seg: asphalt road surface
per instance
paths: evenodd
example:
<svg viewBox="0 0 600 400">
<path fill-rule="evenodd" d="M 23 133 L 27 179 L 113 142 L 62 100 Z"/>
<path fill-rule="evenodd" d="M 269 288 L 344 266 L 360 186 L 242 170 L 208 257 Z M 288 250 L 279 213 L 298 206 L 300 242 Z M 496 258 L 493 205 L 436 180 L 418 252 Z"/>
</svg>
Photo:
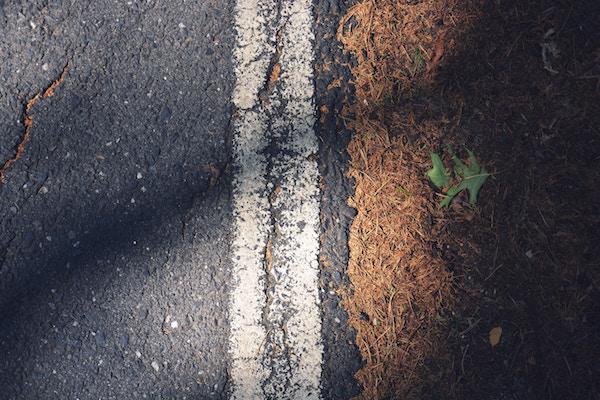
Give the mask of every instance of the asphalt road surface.
<svg viewBox="0 0 600 400">
<path fill-rule="evenodd" d="M 345 97 L 346 60 L 334 38 L 338 20 L 347 6 L 340 0 L 119 0 L 0 0 L 0 164 L 15 157 L 28 125 L 30 138 L 0 184 L 0 399 L 348 399 L 359 392 L 353 376 L 361 364 L 335 290 L 345 284 L 348 227 L 353 215 L 346 205 L 350 185 L 344 177 L 348 133 L 335 118 Z"/>
</svg>

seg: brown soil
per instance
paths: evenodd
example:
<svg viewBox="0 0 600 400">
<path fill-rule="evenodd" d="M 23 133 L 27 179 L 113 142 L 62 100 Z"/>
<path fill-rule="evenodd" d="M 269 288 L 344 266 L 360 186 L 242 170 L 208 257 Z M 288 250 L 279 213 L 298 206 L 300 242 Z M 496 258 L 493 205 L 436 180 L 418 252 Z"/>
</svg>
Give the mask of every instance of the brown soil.
<svg viewBox="0 0 600 400">
<path fill-rule="evenodd" d="M 364 0 L 352 8 L 340 24 L 339 39 L 358 61 L 352 70 L 356 92 L 353 104 L 347 107 L 344 118 L 355 134 L 348 148 L 356 191 L 349 203 L 359 211 L 351 229 L 349 273 L 351 284 L 344 301 L 366 366 L 356 375 L 364 387 L 362 398 L 472 398 L 476 399 L 599 398 L 600 366 L 600 256 L 600 144 L 600 98 L 599 2 L 591 1 Z M 443 193 L 436 192 L 426 177 L 432 151 L 442 154 L 449 143 L 464 156 L 467 145 L 491 173 L 473 207 L 462 193 L 447 209 L 437 208 Z M 499 344 L 494 344 L 489 332 L 499 333 Z"/>
</svg>

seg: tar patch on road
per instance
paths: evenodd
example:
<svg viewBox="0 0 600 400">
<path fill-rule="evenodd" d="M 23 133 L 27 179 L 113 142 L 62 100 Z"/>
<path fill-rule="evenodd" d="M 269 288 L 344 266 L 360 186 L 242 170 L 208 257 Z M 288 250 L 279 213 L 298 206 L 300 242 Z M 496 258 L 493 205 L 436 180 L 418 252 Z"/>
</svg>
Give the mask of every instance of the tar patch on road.
<svg viewBox="0 0 600 400">
<path fill-rule="evenodd" d="M 328 399 L 347 399 L 360 394 L 360 387 L 352 377 L 360 368 L 362 364 L 360 355 L 354 343 L 355 333 L 347 326 L 347 315 L 340 302 L 339 291 L 348 289 L 349 283 L 346 274 L 348 258 L 348 233 L 355 211 L 349 207 L 347 201 L 353 192 L 352 182 L 346 175 L 349 159 L 346 148 L 352 133 L 346 129 L 340 117 L 344 106 L 353 98 L 349 83 L 350 73 L 347 67 L 351 61 L 336 38 L 336 33 L 339 21 L 352 3 L 341 0 L 319 0 L 314 2 L 316 55 L 315 70 L 316 103 L 317 111 L 317 133 L 320 140 L 319 167 L 321 178 L 321 227 L 322 231 L 320 256 L 323 318 L 323 338 L 325 345 L 323 383 L 324 397 Z"/>
</svg>

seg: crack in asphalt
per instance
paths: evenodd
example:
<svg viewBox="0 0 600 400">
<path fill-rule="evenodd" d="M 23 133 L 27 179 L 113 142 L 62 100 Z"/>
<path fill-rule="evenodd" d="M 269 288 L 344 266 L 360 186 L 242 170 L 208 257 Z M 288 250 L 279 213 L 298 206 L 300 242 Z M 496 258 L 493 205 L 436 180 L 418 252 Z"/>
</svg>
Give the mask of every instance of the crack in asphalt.
<svg viewBox="0 0 600 400">
<path fill-rule="evenodd" d="M 33 121 L 33 117 L 31 114 L 33 107 L 40 101 L 55 96 L 55 90 L 63 83 L 66 76 L 71 65 L 70 59 L 68 59 L 59 76 L 53 81 L 42 91 L 38 92 L 31 98 L 25 104 L 22 116 L 22 122 L 25 127 L 22 137 L 16 148 L 14 156 L 5 161 L 0 169 L 0 184 L 5 183 L 6 178 L 6 174 L 11 167 L 25 154 L 26 147 L 32 136 Z"/>
</svg>

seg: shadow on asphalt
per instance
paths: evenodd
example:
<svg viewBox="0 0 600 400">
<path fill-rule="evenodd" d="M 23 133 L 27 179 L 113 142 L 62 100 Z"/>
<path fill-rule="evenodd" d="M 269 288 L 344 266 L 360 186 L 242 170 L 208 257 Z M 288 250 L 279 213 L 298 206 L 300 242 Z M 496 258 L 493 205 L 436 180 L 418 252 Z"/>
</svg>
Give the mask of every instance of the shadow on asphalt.
<svg viewBox="0 0 600 400">
<path fill-rule="evenodd" d="M 159 281 L 178 273 L 166 264 L 180 262 L 194 249 L 193 240 L 203 240 L 209 248 L 211 237 L 223 237 L 228 230 L 229 180 L 226 163 L 209 167 L 196 165 L 192 174 L 182 165 L 175 163 L 169 168 L 154 168 L 154 172 L 144 172 L 145 194 L 141 197 L 139 189 L 141 183 L 96 202 L 90 201 L 86 191 L 76 190 L 71 186 L 63 186 L 60 194 L 50 192 L 52 199 L 7 217 L 2 223 L 7 227 L 13 226 L 16 232 L 4 232 L 14 253 L 10 259 L 14 264 L 6 265 L 10 258 L 4 250 L 0 302 L 0 353 L 4 354 L 0 366 L 0 384 L 9 396 L 18 394 L 28 385 L 35 385 L 37 380 L 48 381 L 48 371 L 59 370 L 59 366 L 44 363 L 47 358 L 57 361 L 57 354 L 70 358 L 69 349 L 83 349 L 84 357 L 112 357 L 102 350 L 111 346 L 134 353 L 135 347 L 132 337 L 122 334 L 128 326 L 123 316 L 130 312 L 132 318 L 143 321 L 138 329 L 149 323 L 145 319 L 156 296 L 168 299 L 166 292 L 175 288 L 158 286 L 146 289 L 152 300 L 143 299 L 144 284 L 149 280 Z M 60 165 L 54 165 L 44 174 L 28 174 L 27 183 L 31 188 L 22 203 L 23 209 L 31 197 L 41 198 L 39 191 L 51 175 L 54 181 L 72 174 L 82 174 L 82 179 L 69 180 L 92 188 L 95 182 L 88 182 L 89 171 L 81 170 L 63 171 Z M 50 130 L 41 116 L 57 104 L 42 104 L 34 110 L 34 141 L 41 141 L 45 150 L 52 145 L 54 135 L 60 135 L 61 121 L 53 117 Z M 92 389 L 98 382 L 85 386 L 86 381 L 93 381 L 89 367 L 72 365 L 72 361 L 65 361 L 67 378 L 62 388 L 81 387 L 68 393 L 75 395 Z M 119 295 L 145 303 L 138 311 L 133 303 L 123 305 L 123 309 L 111 309 L 108 305 L 96 304 L 96 297 L 108 303 L 118 301 Z M 27 191 L 13 190 L 21 175 L 9 173 L 7 181 L 0 190 L 9 196 Z M 190 396 L 190 391 L 178 391 L 179 383 L 160 388 L 161 395 Z M 227 283 L 215 275 L 207 277 L 220 296 L 225 296 Z M 39 165 L 27 155 L 38 152 L 34 144 L 20 162 L 28 167 Z M 226 265 L 227 242 L 222 242 L 214 250 Z M 72 94 L 58 93 L 65 104 L 72 105 Z M 68 333 L 70 326 L 76 323 L 84 330 L 79 333 Z M 78 213 L 66 212 L 64 208 L 79 204 Z M 125 168 L 120 172 L 135 176 L 135 170 Z M 226 382 L 221 379 L 217 392 L 225 390 Z M 173 307 L 170 300 L 163 308 L 166 313 Z M 160 331 L 162 325 L 153 323 L 151 330 Z M 138 200 L 134 206 L 129 202 L 134 194 Z M 223 328 L 224 311 L 217 323 Z M 167 380 L 177 382 L 181 377 L 171 376 Z M 201 270 L 199 274 L 212 275 L 209 271 Z M 123 385 L 128 382 L 127 376 L 123 376 Z M 208 314 L 199 318 L 216 318 Z M 223 347 L 214 352 L 227 352 Z M 77 106 L 68 116 L 77 112 Z M 214 254 L 205 259 L 214 259 Z"/>
</svg>

